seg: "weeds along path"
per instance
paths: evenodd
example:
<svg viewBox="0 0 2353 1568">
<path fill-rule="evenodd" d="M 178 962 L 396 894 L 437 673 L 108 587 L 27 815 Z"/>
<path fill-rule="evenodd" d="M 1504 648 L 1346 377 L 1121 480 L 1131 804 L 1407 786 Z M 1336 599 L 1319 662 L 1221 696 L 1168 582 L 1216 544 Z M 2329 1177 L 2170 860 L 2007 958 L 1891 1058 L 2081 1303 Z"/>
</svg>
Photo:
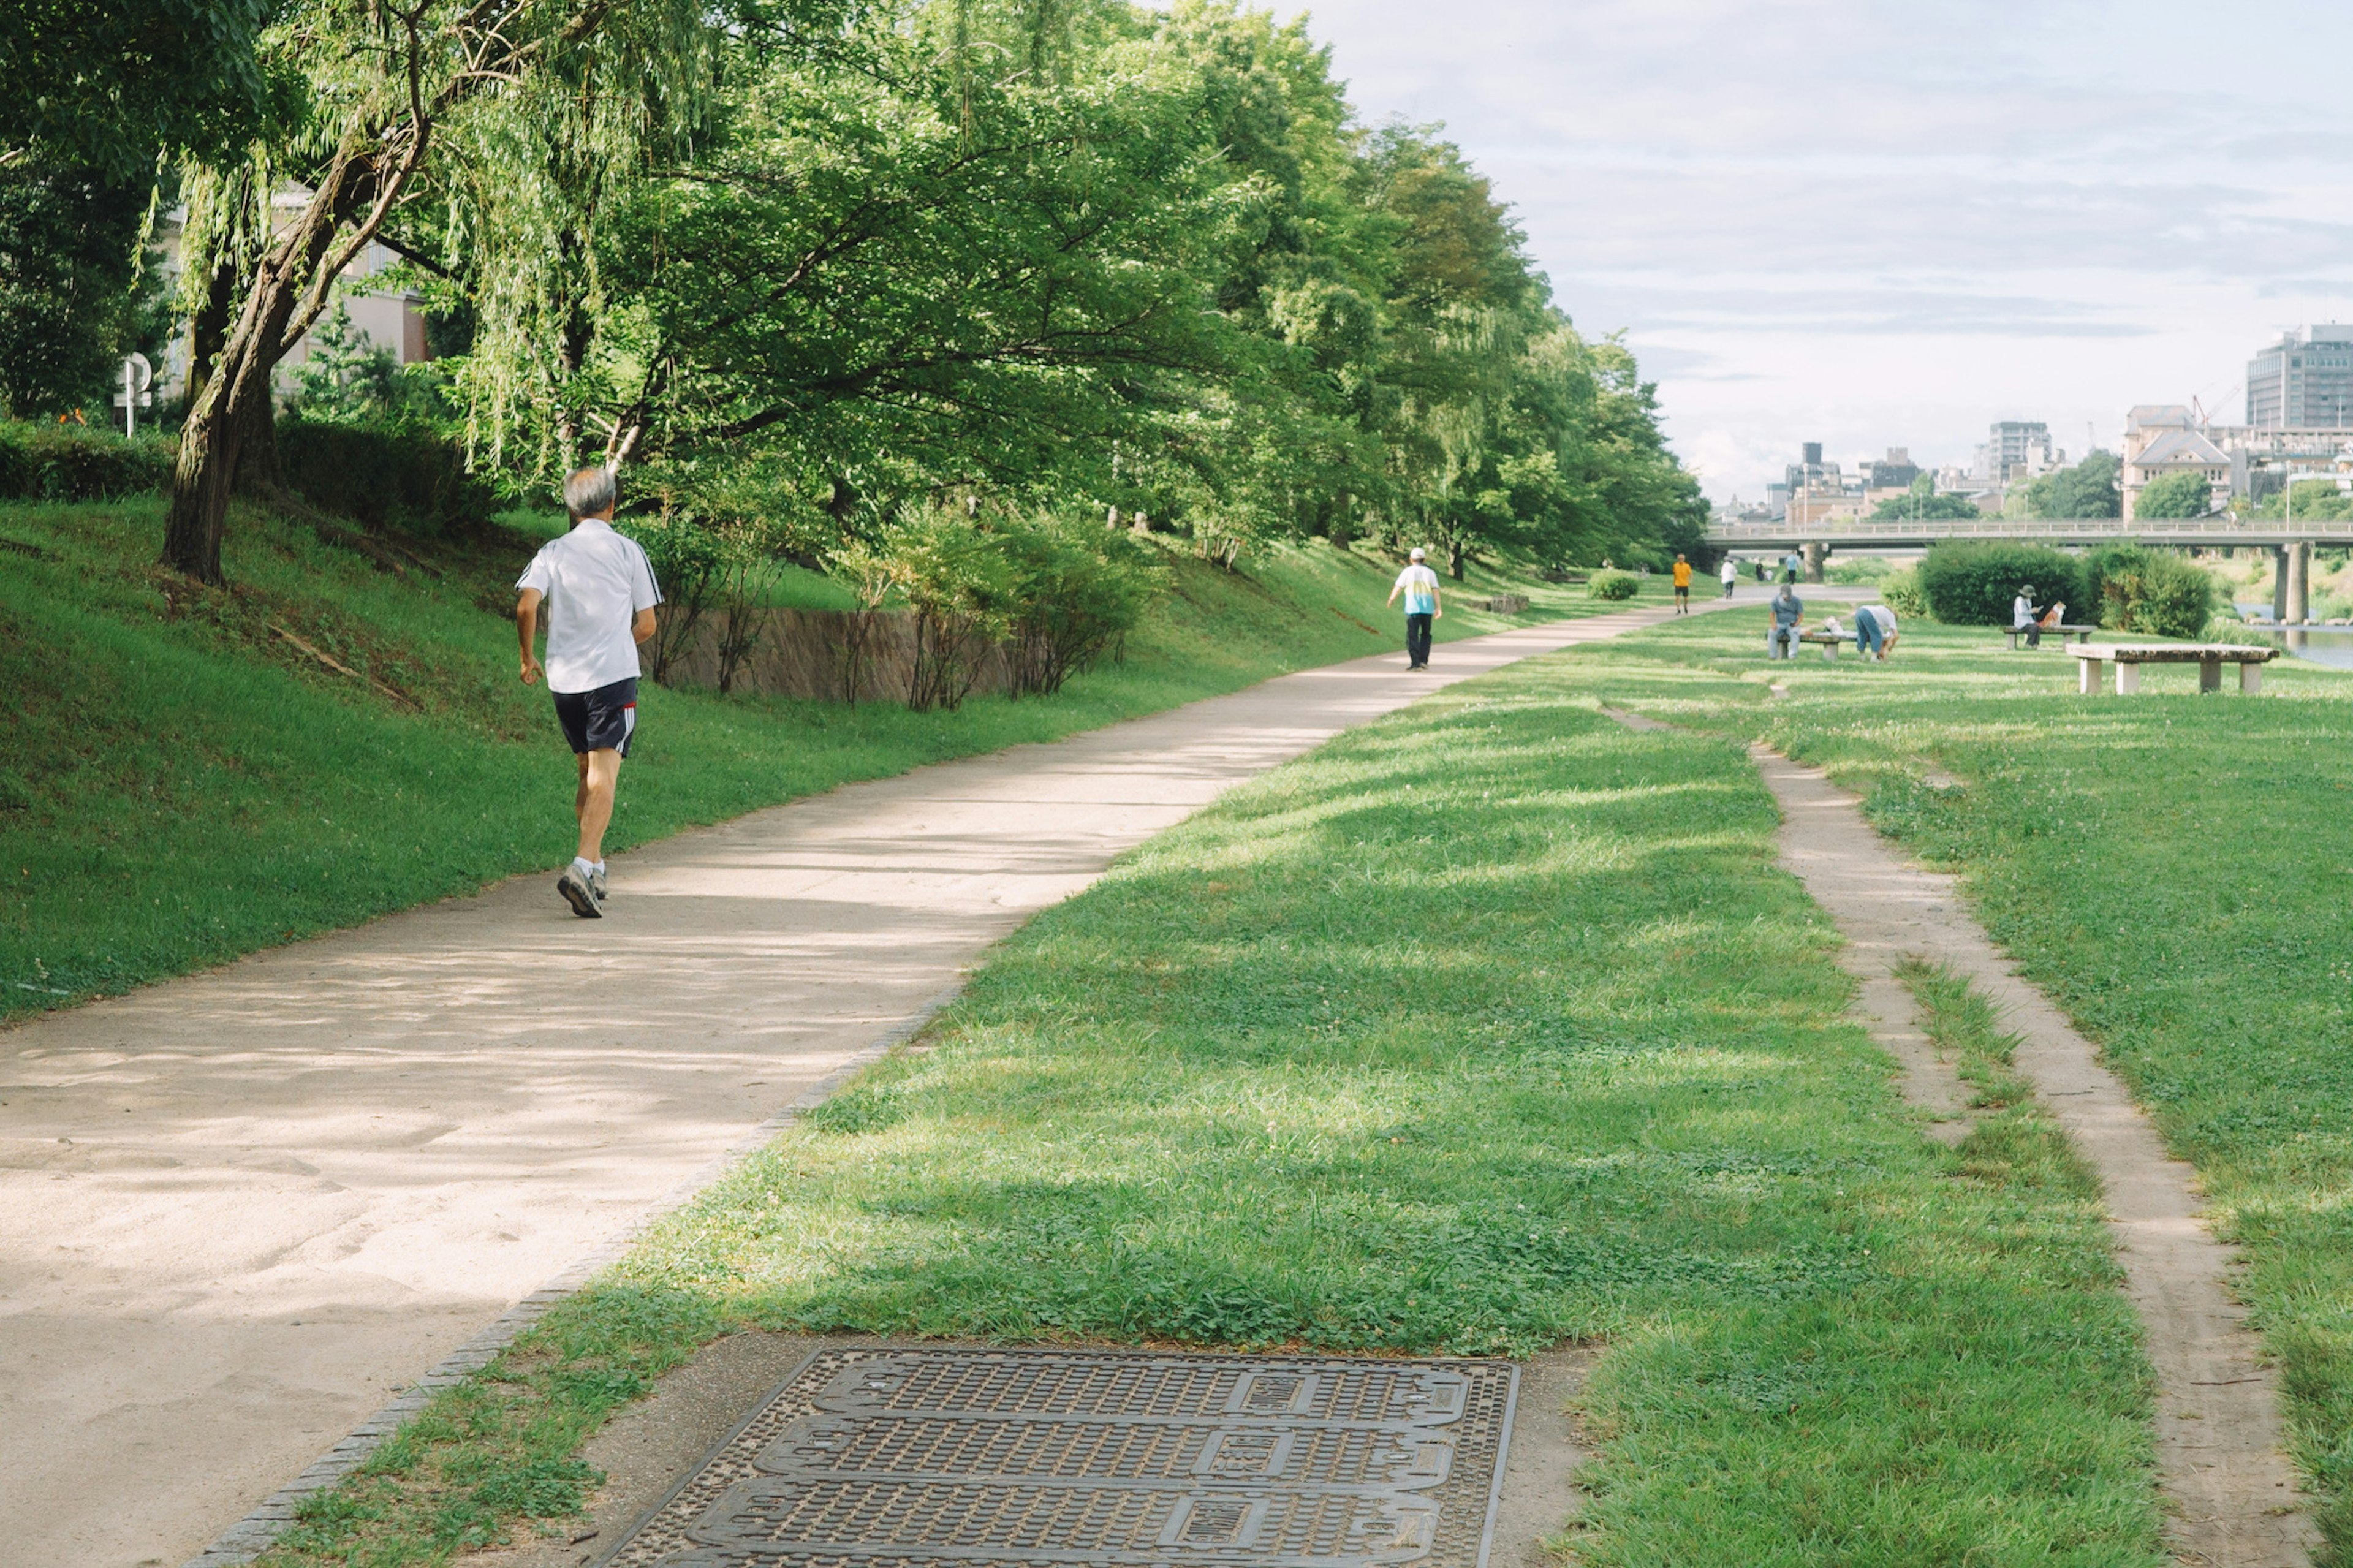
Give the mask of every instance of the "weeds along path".
<svg viewBox="0 0 2353 1568">
<path fill-rule="evenodd" d="M 539 876 L 0 1032 L 0 1535 L 13 1562 L 180 1563 L 520 1299 L 628 1227 L 806 1089 L 932 1008 L 965 967 L 1037 910 L 1085 887 L 1116 855 L 1196 810 L 1229 785 L 1447 683 L 1530 656 L 1657 624 L 1668 612 L 1653 607 L 1442 645 L 1432 671 L 1408 676 L 1401 654 L 1345 663 L 1060 742 L 940 765 L 755 814 L 617 858 L 610 919 L 578 921 Z"/>
<path fill-rule="evenodd" d="M 2158 1372 L 2157 1442 L 2164 1484 L 2176 1507 L 2168 1528 L 2183 1561 L 2223 1568 L 2303 1568 L 2316 1539 L 2296 1491 L 2296 1472 L 2284 1448 L 2277 1384 L 2226 1285 L 2236 1250 L 2215 1241 L 2197 1217 L 2202 1205 L 2192 1166 L 2168 1155 L 2150 1121 L 2058 1008 L 2011 968 L 1970 914 L 1952 879 L 1915 867 L 1868 826 L 1858 801 L 1825 777 L 1761 745 L 1751 750 L 1784 814 L 1783 861 L 1849 939 L 1841 960 L 1863 984 L 1863 1006 L 1880 1021 L 1874 1031 L 1904 1065 L 1906 1096 L 1942 1117 L 1957 1110 L 1951 1068 L 1936 1064 L 1894 967 L 1917 956 L 1968 980 L 2018 1036 L 2014 1063 L 2101 1179 L 2130 1298 L 2146 1326 L 2147 1352 Z"/>
</svg>

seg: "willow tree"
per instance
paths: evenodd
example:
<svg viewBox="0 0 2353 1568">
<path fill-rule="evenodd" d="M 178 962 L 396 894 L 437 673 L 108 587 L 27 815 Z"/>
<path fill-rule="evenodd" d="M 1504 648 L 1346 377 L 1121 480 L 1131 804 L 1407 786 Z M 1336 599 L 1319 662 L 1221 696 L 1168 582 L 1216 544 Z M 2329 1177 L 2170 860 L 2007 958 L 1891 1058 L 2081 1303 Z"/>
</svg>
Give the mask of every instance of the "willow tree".
<svg viewBox="0 0 2353 1568">
<path fill-rule="evenodd" d="M 220 582 L 222 530 L 243 446 L 269 423 L 274 369 L 331 308 L 340 280 L 429 182 L 444 132 L 480 128 L 556 89 L 586 100 L 640 97 L 649 75 L 702 53 L 719 17 L 691 0 L 319 0 L 290 5 L 262 40 L 266 68 L 301 75 L 308 112 L 270 148 L 252 148 L 237 165 L 199 171 L 193 188 L 224 210 L 191 213 L 190 235 L 210 247 L 186 258 L 191 270 L 219 300 L 213 343 L 198 313 L 193 400 L 184 425 L 163 552 L 164 563 L 207 583 Z M 301 194 L 300 205 L 281 217 L 273 210 L 285 179 Z M 519 164 L 539 155 L 527 132 L 506 147 Z"/>
</svg>

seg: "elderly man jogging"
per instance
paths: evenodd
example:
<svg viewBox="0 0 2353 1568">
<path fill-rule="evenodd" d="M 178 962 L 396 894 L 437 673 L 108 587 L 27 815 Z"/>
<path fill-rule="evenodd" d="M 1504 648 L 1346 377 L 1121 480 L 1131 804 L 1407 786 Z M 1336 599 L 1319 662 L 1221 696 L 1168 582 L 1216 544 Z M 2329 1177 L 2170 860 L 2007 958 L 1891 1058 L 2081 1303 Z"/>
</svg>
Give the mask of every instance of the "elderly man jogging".
<svg viewBox="0 0 2353 1568">
<path fill-rule="evenodd" d="M 1442 615 L 1438 577 L 1425 563 L 1425 550 L 1417 546 L 1409 552 L 1409 563 L 1397 579 L 1387 603 L 1394 605 L 1401 592 L 1404 595 L 1409 670 L 1426 669 L 1430 661 L 1434 619 Z"/>
<path fill-rule="evenodd" d="M 601 839 L 612 816 L 620 765 L 635 735 L 637 713 L 638 646 L 654 635 L 660 592 L 643 548 L 609 526 L 617 494 L 613 471 L 599 466 L 579 469 L 567 479 L 563 494 L 573 522 L 570 532 L 543 547 L 517 584 L 522 681 L 533 685 L 543 671 L 533 652 L 540 605 L 549 610 L 544 671 L 561 727 L 575 755 L 578 775 L 575 806 L 579 835 L 576 856 L 558 879 L 557 890 L 579 917 L 600 919 L 607 893 Z"/>
</svg>

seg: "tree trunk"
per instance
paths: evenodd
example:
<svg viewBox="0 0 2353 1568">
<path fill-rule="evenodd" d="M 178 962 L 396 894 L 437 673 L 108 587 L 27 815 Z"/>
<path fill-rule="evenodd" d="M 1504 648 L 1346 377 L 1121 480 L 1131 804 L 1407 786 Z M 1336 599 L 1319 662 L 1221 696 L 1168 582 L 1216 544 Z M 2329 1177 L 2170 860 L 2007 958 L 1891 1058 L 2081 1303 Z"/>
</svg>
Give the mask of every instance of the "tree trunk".
<svg viewBox="0 0 2353 1568">
<path fill-rule="evenodd" d="M 355 132 L 337 151 L 300 217 L 277 238 L 253 272 L 236 318 L 183 426 L 161 563 L 209 584 L 222 584 L 221 537 L 242 450 L 259 429 L 268 444 L 262 458 L 275 476 L 271 372 L 325 308 L 333 274 L 349 263 L 374 232 L 421 153 L 425 128 L 417 126 L 405 149 Z M 364 212 L 354 235 L 345 236 L 344 226 Z"/>
</svg>

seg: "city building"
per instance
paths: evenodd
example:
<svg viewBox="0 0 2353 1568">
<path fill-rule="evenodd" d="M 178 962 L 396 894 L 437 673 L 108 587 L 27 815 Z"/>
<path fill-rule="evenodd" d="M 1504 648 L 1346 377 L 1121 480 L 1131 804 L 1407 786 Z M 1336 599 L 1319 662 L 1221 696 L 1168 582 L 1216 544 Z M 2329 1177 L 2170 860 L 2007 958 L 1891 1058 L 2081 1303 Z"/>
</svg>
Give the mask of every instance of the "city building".
<svg viewBox="0 0 2353 1568">
<path fill-rule="evenodd" d="M 2353 326 L 2327 323 L 2288 331 L 2249 362 L 2246 381 L 2246 425 L 2256 429 L 2343 428 L 2353 413 Z"/>
<path fill-rule="evenodd" d="M 2119 478 L 2124 519 L 2135 517 L 2137 494 L 2156 479 L 2177 472 L 2196 471 L 2210 485 L 2210 507 L 2217 510 L 2227 505 L 2233 489 L 2233 457 L 2200 428 L 2193 410 L 2186 405 L 2136 405 L 2126 416 Z"/>
<path fill-rule="evenodd" d="M 2064 465 L 2065 452 L 2053 449 L 2047 424 L 2041 421 L 2005 420 L 1992 423 L 1988 442 L 1978 447 L 1971 476 L 1977 487 L 2001 488 L 2021 479 L 2030 479 Z"/>
<path fill-rule="evenodd" d="M 1877 493 L 1906 491 L 1922 470 L 1908 458 L 1908 448 L 1890 447 L 1883 459 L 1867 460 L 1861 465 L 1865 491 Z"/>
</svg>

